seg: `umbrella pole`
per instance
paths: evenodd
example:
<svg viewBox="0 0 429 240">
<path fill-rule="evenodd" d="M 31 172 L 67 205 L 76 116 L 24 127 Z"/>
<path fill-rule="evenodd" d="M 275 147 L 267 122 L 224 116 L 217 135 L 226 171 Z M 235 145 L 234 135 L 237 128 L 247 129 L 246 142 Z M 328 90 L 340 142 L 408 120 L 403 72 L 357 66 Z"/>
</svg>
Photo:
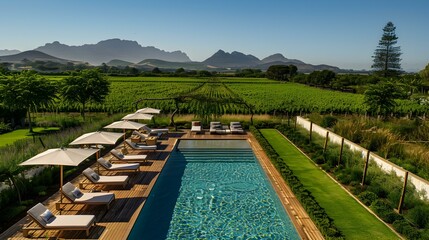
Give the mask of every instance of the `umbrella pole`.
<svg viewBox="0 0 429 240">
<path fill-rule="evenodd" d="M 60 165 L 60 201 L 57 205 L 57 210 L 59 210 L 61 215 L 62 208 L 63 196 L 62 192 L 63 180 L 63 165 Z"/>
<path fill-rule="evenodd" d="M 123 136 L 124 140 L 124 142 L 123 145 L 124 143 L 123 148 L 125 148 L 126 135 L 126 131 L 124 128 L 123 132 L 124 130 L 124 138 Z"/>
<path fill-rule="evenodd" d="M 98 162 L 99 157 L 99 153 L 101 150 L 100 148 L 96 153 L 97 168 L 98 174 L 100 173 L 99 165 L 100 165 Z"/>
</svg>

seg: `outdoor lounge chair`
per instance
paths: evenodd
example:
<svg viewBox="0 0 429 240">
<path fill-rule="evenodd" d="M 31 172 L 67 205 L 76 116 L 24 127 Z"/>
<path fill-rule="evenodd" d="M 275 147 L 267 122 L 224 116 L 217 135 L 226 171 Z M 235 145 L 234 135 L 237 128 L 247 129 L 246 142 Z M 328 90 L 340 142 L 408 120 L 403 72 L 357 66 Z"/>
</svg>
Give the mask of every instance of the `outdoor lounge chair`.
<svg viewBox="0 0 429 240">
<path fill-rule="evenodd" d="M 112 149 L 110 152 L 114 157 L 121 161 L 127 162 L 144 161 L 145 163 L 147 156 L 148 155 L 125 155 L 121 153 L 117 150 L 116 149 Z"/>
<path fill-rule="evenodd" d="M 31 227 L 28 225 L 23 227 L 23 233 L 24 237 L 28 237 L 28 232 L 31 230 L 57 230 L 61 231 L 68 230 L 85 230 L 87 238 L 89 235 L 89 231 L 92 225 L 95 225 L 95 215 L 55 215 L 50 212 L 43 204 L 39 203 L 27 211 L 28 215 L 39 227 Z"/>
<path fill-rule="evenodd" d="M 128 183 L 129 177 L 127 176 L 101 176 L 96 173 L 93 169 L 89 168 L 88 168 L 83 171 L 83 175 L 92 183 L 90 184 L 99 185 L 120 185 L 124 187 Z M 82 188 L 84 184 L 88 184 L 82 182 L 79 187 Z"/>
<path fill-rule="evenodd" d="M 158 136 L 158 137 L 162 135 L 163 134 L 167 134 L 169 130 L 167 129 L 169 128 L 163 129 L 154 129 L 150 128 L 146 125 L 145 125 L 141 128 L 147 132 L 147 134 L 154 136 Z"/>
<path fill-rule="evenodd" d="M 240 134 L 244 133 L 244 128 L 243 130 L 242 126 L 240 122 L 230 122 L 230 129 L 232 134 Z"/>
<path fill-rule="evenodd" d="M 202 132 L 202 128 L 201 123 L 200 121 L 192 121 L 191 132 L 191 133 L 193 132 L 198 133 Z"/>
<path fill-rule="evenodd" d="M 82 192 L 79 188 L 75 187 L 72 183 L 68 182 L 62 187 L 62 191 L 65 197 L 73 204 L 97 205 L 106 205 L 108 210 L 110 208 L 110 204 L 112 203 L 115 198 L 115 197 L 114 193 L 100 192 L 96 192 L 86 193 Z M 60 203 L 63 204 L 65 203 Z"/>
<path fill-rule="evenodd" d="M 210 122 L 210 134 L 226 134 L 231 132 L 228 126 L 222 126 L 220 122 Z"/>
<path fill-rule="evenodd" d="M 101 167 L 105 169 L 107 171 L 139 171 L 140 164 L 138 163 L 134 163 L 116 164 L 112 164 L 108 161 L 101 157 L 97 161 Z"/>
<path fill-rule="evenodd" d="M 135 150 L 152 151 L 158 150 L 157 149 L 157 145 L 151 145 L 139 144 L 135 143 L 128 139 L 126 139 L 125 143 L 130 147 Z M 127 156 L 129 156 L 128 154 Z"/>
<path fill-rule="evenodd" d="M 148 134 L 144 134 L 138 131 L 134 130 L 132 133 L 132 135 L 139 136 L 141 138 L 140 142 L 145 142 L 146 138 L 150 137 L 149 136 Z"/>
</svg>

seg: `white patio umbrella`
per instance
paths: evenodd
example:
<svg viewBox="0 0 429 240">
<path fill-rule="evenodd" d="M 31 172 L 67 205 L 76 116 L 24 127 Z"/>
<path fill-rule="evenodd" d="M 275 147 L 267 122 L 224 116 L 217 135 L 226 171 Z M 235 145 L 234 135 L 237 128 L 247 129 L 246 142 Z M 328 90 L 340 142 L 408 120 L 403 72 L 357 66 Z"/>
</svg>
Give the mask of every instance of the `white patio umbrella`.
<svg viewBox="0 0 429 240">
<path fill-rule="evenodd" d="M 153 115 L 148 114 L 144 113 L 140 113 L 136 112 L 135 113 L 129 114 L 123 117 L 122 120 L 149 120 L 153 118 Z"/>
<path fill-rule="evenodd" d="M 62 197 L 63 175 L 63 166 L 77 166 L 83 161 L 98 151 L 97 149 L 89 149 L 67 148 L 57 148 L 53 149 L 49 149 L 35 156 L 20 164 L 20 165 L 24 166 L 29 165 L 53 165 L 60 166 L 60 202 L 62 202 Z"/>
<path fill-rule="evenodd" d="M 136 111 L 136 113 L 140 113 L 153 114 L 159 114 L 161 110 L 160 109 L 150 108 L 146 107 L 148 108 L 143 108 Z"/>
<path fill-rule="evenodd" d="M 125 134 L 119 133 L 100 131 L 96 131 L 98 132 L 92 132 L 84 134 L 77 138 L 68 145 L 90 145 L 94 144 L 99 145 L 97 144 L 104 145 L 113 145 L 117 142 L 119 138 L 123 136 Z M 97 150 L 97 154 L 96 158 L 98 159 L 99 155 L 98 157 L 99 152 Z"/>
<path fill-rule="evenodd" d="M 120 121 L 117 121 L 104 127 L 104 128 L 111 129 L 123 129 L 124 135 L 124 145 L 125 143 L 126 137 L 125 133 L 126 129 L 138 130 L 139 129 L 146 125 L 147 124 L 143 124 L 132 121 L 124 120 Z"/>
</svg>

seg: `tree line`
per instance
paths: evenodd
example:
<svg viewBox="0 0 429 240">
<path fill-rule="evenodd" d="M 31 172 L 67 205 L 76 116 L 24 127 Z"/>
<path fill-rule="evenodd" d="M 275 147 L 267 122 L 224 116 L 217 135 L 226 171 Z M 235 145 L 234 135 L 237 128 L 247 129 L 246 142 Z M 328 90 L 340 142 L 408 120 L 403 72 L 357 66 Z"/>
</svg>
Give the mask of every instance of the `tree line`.
<svg viewBox="0 0 429 240">
<path fill-rule="evenodd" d="M 47 107 L 61 101 L 80 105 L 80 111 L 83 118 L 85 117 L 85 107 L 89 102 L 102 103 L 109 92 L 110 83 L 105 76 L 97 69 L 88 69 L 80 71 L 73 72 L 67 77 L 60 81 L 51 81 L 34 71 L 24 71 L 6 76 L 7 75 L 0 75 L 0 118 L 4 118 L 4 122 L 10 122 L 12 127 L 24 117 L 27 119 L 30 132 L 32 132 L 32 124 L 31 115 L 41 107 Z"/>
</svg>

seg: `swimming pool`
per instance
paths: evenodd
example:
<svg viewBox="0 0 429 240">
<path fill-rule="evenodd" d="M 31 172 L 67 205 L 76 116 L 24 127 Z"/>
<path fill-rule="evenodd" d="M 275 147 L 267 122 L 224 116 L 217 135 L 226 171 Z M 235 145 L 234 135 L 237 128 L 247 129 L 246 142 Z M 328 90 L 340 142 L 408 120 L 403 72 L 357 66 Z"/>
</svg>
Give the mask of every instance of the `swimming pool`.
<svg viewBox="0 0 429 240">
<path fill-rule="evenodd" d="M 242 239 L 300 239 L 295 229 L 266 176 L 246 140 L 180 140 L 177 149 L 173 151 L 150 194 L 130 234 L 127 239 L 223 239 L 227 238 Z"/>
</svg>

